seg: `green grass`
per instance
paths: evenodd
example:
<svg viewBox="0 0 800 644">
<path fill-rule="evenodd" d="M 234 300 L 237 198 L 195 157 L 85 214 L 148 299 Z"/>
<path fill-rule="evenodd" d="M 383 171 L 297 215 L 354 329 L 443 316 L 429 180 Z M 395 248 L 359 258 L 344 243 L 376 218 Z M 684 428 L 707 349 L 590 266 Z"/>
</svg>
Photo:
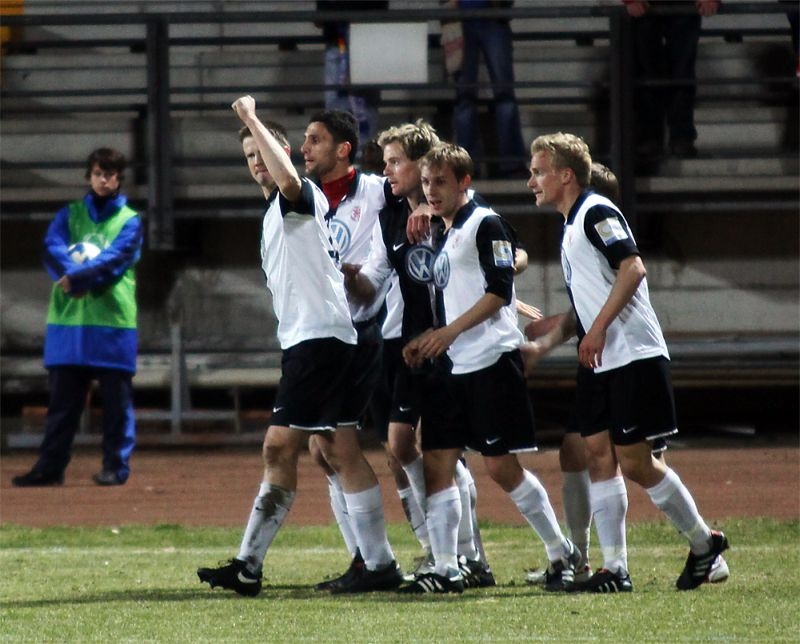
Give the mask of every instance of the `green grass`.
<svg viewBox="0 0 800 644">
<path fill-rule="evenodd" d="M 7 525 L 0 527 L 0 642 L 110 642 L 318 641 L 323 642 L 590 641 L 655 642 L 698 641 L 751 642 L 799 641 L 800 578 L 800 524 L 765 520 L 725 521 L 732 548 L 726 555 L 732 573 L 729 582 L 684 593 L 673 590 L 687 550 L 672 528 L 661 522 L 629 525 L 629 558 L 635 593 L 611 596 L 550 594 L 524 584 L 524 568 L 543 564 L 543 548 L 529 529 L 492 524 L 482 528 L 498 588 L 469 591 L 462 596 L 404 597 L 391 593 L 346 597 L 317 594 L 310 587 L 326 574 L 342 571 L 348 562 L 335 527 L 283 528 L 265 560 L 266 586 L 260 597 L 249 599 L 199 584 L 194 569 L 236 555 L 240 534 L 238 529 L 191 529 L 169 525 L 153 527 L 30 529 Z M 405 525 L 391 525 L 390 538 L 401 563 L 409 563 L 419 552 Z"/>
</svg>

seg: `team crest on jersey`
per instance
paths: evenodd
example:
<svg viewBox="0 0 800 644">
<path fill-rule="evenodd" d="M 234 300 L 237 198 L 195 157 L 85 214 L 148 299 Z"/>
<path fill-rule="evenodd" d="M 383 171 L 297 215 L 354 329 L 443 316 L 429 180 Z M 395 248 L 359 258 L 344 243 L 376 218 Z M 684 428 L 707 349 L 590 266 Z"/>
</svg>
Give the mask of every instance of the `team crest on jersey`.
<svg viewBox="0 0 800 644">
<path fill-rule="evenodd" d="M 405 269 L 408 276 L 415 282 L 423 284 L 429 284 L 433 278 L 433 274 L 432 270 L 434 261 L 434 251 L 430 248 L 426 246 L 415 246 L 406 254 L 405 261 Z"/>
<path fill-rule="evenodd" d="M 628 235 L 618 219 L 613 217 L 610 217 L 601 221 L 594 225 L 596 231 L 605 245 L 609 246 L 617 241 L 628 239 Z"/>
<path fill-rule="evenodd" d="M 503 268 L 513 267 L 514 263 L 514 256 L 511 243 L 507 240 L 494 240 L 492 243 L 493 257 L 495 266 Z"/>
<path fill-rule="evenodd" d="M 360 206 L 357 206 L 353 208 L 353 209 L 350 217 L 352 221 L 359 221 L 361 216 L 361 210 Z"/>
<path fill-rule="evenodd" d="M 449 258 L 446 252 L 441 252 L 436 258 L 433 265 L 433 281 L 436 288 L 442 290 L 446 287 L 449 282 L 450 272 L 450 267 Z"/>
<path fill-rule="evenodd" d="M 330 232 L 333 243 L 340 255 L 346 254 L 351 242 L 351 232 L 347 225 L 339 219 L 334 218 L 329 221 Z"/>
</svg>

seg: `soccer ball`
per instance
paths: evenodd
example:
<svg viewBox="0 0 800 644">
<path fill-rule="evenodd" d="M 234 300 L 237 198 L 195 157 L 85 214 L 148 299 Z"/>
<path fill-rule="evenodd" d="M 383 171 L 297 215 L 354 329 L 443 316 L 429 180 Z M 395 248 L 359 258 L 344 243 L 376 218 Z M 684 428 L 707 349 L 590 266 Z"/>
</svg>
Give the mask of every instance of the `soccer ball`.
<svg viewBox="0 0 800 644">
<path fill-rule="evenodd" d="M 89 242 L 79 242 L 68 246 L 67 253 L 71 260 L 77 264 L 81 264 L 96 257 L 101 251 L 101 249 L 95 245 Z"/>
</svg>

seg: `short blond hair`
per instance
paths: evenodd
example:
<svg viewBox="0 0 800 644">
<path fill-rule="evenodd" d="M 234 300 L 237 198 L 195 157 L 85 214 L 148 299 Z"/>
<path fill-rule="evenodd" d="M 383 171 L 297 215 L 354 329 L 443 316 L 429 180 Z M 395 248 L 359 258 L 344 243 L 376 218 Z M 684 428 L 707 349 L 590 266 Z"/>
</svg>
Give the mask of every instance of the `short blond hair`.
<svg viewBox="0 0 800 644">
<path fill-rule="evenodd" d="M 618 179 L 614 173 L 606 166 L 598 162 L 593 162 L 591 166 L 591 176 L 590 183 L 592 188 L 599 194 L 606 197 L 617 205 L 620 198 L 620 191 Z"/>
<path fill-rule="evenodd" d="M 571 169 L 579 185 L 584 188 L 590 184 L 592 160 L 588 146 L 582 138 L 574 134 L 559 132 L 540 136 L 534 139 L 531 145 L 531 155 L 542 152 L 549 152 L 553 166 L 558 169 Z"/>
<path fill-rule="evenodd" d="M 413 161 L 420 159 L 432 148 L 441 142 L 435 130 L 429 123 L 420 118 L 415 123 L 406 123 L 388 128 L 379 134 L 377 141 L 378 145 L 382 148 L 388 144 L 396 142 L 400 145 L 408 158 Z"/>
</svg>

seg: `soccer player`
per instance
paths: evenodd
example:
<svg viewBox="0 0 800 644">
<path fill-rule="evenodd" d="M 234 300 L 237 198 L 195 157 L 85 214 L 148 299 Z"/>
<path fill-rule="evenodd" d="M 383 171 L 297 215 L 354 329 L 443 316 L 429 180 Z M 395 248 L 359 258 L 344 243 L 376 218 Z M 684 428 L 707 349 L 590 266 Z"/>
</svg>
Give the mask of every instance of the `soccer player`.
<svg viewBox="0 0 800 644">
<path fill-rule="evenodd" d="M 408 505 L 407 514 L 419 541 L 429 553 L 415 573 L 432 572 L 433 563 L 423 509 L 420 518 L 415 518 L 416 507 L 425 508 L 426 498 L 422 456 L 418 448 L 416 430 L 420 412 L 420 398 L 425 395 L 425 373 L 409 369 L 402 358 L 402 346 L 433 325 L 431 284 L 433 251 L 429 243 L 410 244 L 406 238 L 406 222 L 411 213 L 426 209 L 418 162 L 439 140 L 433 128 L 421 120 L 392 127 L 381 133 L 379 143 L 383 150 L 385 165 L 384 173 L 391 188 L 391 197 L 379 216 L 379 224 L 373 236 L 372 252 L 363 266 L 345 264 L 346 286 L 354 298 L 369 302 L 390 283 L 388 314 L 383 326 L 386 391 L 380 391 L 382 401 L 373 401 L 373 415 L 391 460 L 398 464 L 402 478 L 396 474 L 399 494 Z M 456 464 L 456 481 L 462 505 L 462 518 L 459 524 L 458 549 L 459 563 L 468 586 L 479 587 L 496 585 L 483 553 L 475 511 L 477 492 L 471 474 L 462 462 Z M 413 493 L 413 498 L 401 486 L 403 482 Z"/>
<path fill-rule="evenodd" d="M 507 493 L 544 543 L 550 563 L 547 590 L 562 590 L 569 586 L 581 557 L 570 541 L 562 534 L 546 492 L 536 476 L 522 468 L 515 453 L 535 449 L 533 416 L 519 350 L 523 337 L 517 325 L 513 279 L 515 249 L 510 228 L 499 215 L 470 199 L 467 192 L 471 179 L 472 161 L 465 149 L 448 143 L 433 148 L 421 161 L 421 177 L 424 193 L 433 214 L 442 218 L 444 225 L 434 242 L 436 256 L 433 267 L 438 328 L 428 330 L 404 346 L 403 356 L 412 368 L 419 368 L 427 359 L 436 361 L 430 381 L 435 393 L 424 398 L 422 412 L 422 445 L 427 497 L 428 526 L 436 569 L 399 590 L 404 593 L 463 593 L 463 577 L 458 567 L 456 547 L 461 505 L 453 479 L 456 463 L 467 446 L 481 453 L 490 475 Z"/>
<path fill-rule="evenodd" d="M 587 144 L 572 134 L 557 133 L 538 137 L 532 143 L 529 187 L 534 193 L 537 206 L 553 205 L 565 218 L 561 247 L 562 268 L 575 317 L 565 316 L 564 325 L 573 319 L 579 340 L 578 351 L 581 369 L 577 380 L 575 409 L 587 447 L 591 507 L 605 563 L 588 581 L 574 588 L 591 592 L 630 592 L 633 588 L 628 570 L 625 531 L 627 497 L 623 474 L 640 485 L 691 545 L 685 567 L 675 585 L 685 591 L 706 582 L 717 558 L 729 545 L 724 533 L 711 530 L 702 518 L 691 495 L 676 473 L 652 455 L 652 442 L 678 433 L 669 370 L 669 355 L 658 320 L 650 302 L 645 269 L 632 234 L 620 210 L 609 200 L 588 189 L 592 162 Z"/>
<path fill-rule="evenodd" d="M 199 580 L 249 596 L 258 595 L 262 586 L 262 564 L 269 547 L 293 504 L 297 483 L 298 458 L 312 434 L 317 437 L 318 446 L 339 477 L 351 517 L 366 538 L 358 544 L 365 563 L 361 578 L 369 581 L 369 590 L 397 588 L 403 579 L 387 539 L 382 505 L 372 503 L 379 483 L 359 447 L 356 433 L 349 427 L 338 428 L 354 381 L 353 365 L 357 334 L 352 322 L 341 273 L 325 216 L 329 207 L 324 195 L 310 180 L 299 177 L 289 157 L 290 150 L 284 131 L 257 118 L 254 98 L 245 95 L 234 102 L 232 107 L 245 126 L 240 135 L 249 170 L 268 200 L 261 241 L 262 268 L 272 295 L 282 353 L 282 375 L 276 396 L 271 426 L 266 431 L 263 445 L 264 475 L 245 530 L 238 555 L 222 567 L 197 569 Z"/>
<path fill-rule="evenodd" d="M 589 546 L 591 517 L 590 482 L 585 444 L 580 433 L 580 423 L 573 407 L 559 451 L 559 462 L 563 477 L 562 498 L 568 535 L 582 554 L 583 562 L 575 575 L 576 582 L 585 582 L 591 577 L 592 571 L 589 562 Z M 523 358 L 528 371 L 539 358 L 574 335 L 575 331 L 574 311 L 568 312 L 547 318 L 539 326 L 534 322 L 525 327 L 525 335 L 533 342 L 523 345 Z M 619 184 L 616 176 L 607 166 L 593 161 L 591 168 L 590 187 L 597 193 L 607 198 L 615 204 L 619 203 Z M 723 556 L 719 555 L 713 565 L 709 575 L 709 582 L 718 583 L 727 580 L 729 572 Z M 526 582 L 533 584 L 544 584 L 545 570 L 530 570 L 526 576 Z M 667 445 L 664 438 L 653 441 L 653 456 L 663 461 Z M 578 370 L 585 369 L 579 365 Z"/>
<path fill-rule="evenodd" d="M 370 252 L 373 232 L 379 211 L 385 206 L 387 188 L 382 177 L 361 172 L 353 166 L 359 144 L 358 124 L 351 113 L 338 110 L 326 110 L 312 115 L 307 126 L 301 148 L 307 173 L 322 190 L 329 204 L 325 217 L 341 262 L 361 264 Z M 357 440 L 361 422 L 381 375 L 381 355 L 382 347 L 381 324 L 387 286 L 370 302 L 349 301 L 349 309 L 358 338 L 354 361 L 355 376 L 341 418 L 340 426 Z M 364 528 L 369 529 L 369 523 L 356 522 L 350 510 L 354 500 L 348 501 L 341 482 L 334 468 L 325 458 L 317 438 L 312 438 L 309 445 L 312 456 L 327 476 L 331 508 L 352 559 L 346 573 L 316 584 L 315 589 L 342 592 L 360 592 L 370 590 L 371 576 L 363 576 L 364 563 L 359 541 L 371 538 L 369 534 L 360 534 Z M 383 513 L 382 499 L 379 486 L 363 494 L 355 505 L 360 513 Z"/>
</svg>

